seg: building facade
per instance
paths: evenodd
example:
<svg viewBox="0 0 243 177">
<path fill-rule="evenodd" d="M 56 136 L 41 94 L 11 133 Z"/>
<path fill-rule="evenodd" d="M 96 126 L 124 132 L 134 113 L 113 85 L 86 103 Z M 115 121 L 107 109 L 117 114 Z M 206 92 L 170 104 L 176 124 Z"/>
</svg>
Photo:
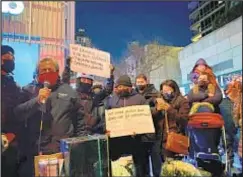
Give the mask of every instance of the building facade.
<svg viewBox="0 0 243 177">
<path fill-rule="evenodd" d="M 226 78 L 230 77 L 235 74 L 242 74 L 242 17 L 240 17 L 235 20 L 205 36 L 198 41 L 187 46 L 182 50 L 179 54 L 180 67 L 182 75 L 182 84 L 186 89 L 187 92 L 190 87 L 191 83 L 190 78 L 190 73 L 197 60 L 200 58 L 204 58 L 207 62 L 213 69 L 214 72 L 218 79 L 220 86 L 223 87 L 226 83 Z"/>
<path fill-rule="evenodd" d="M 62 72 L 64 68 L 65 62 L 65 55 L 68 55 L 69 45 L 70 43 L 74 43 L 75 15 L 75 2 L 59 1 L 53 2 L 55 1 L 22 1 L 24 7 L 23 12 L 17 15 L 13 15 L 10 13 L 6 13 L 2 11 L 2 39 L 5 40 L 15 42 L 22 42 L 32 44 L 40 44 L 39 53 L 39 58 L 48 57 L 46 56 L 55 58 L 58 62 L 60 67 L 60 72 Z M 9 5 L 14 7 L 14 3 Z"/>
<path fill-rule="evenodd" d="M 192 33 L 192 42 L 196 42 L 197 41 L 204 36 L 212 32 L 215 28 L 215 24 L 221 15 L 223 18 L 228 16 L 230 10 L 234 11 L 238 10 L 233 8 L 241 3 L 242 6 L 242 2 L 238 1 L 209 1 L 190 1 L 188 5 L 189 13 L 190 13 L 189 17 L 190 21 L 191 24 L 190 29 Z M 236 15 L 234 14 L 230 13 L 232 14 L 230 15 Z M 239 14 L 238 17 L 240 16 Z"/>
<path fill-rule="evenodd" d="M 168 46 L 158 45 L 160 46 L 153 46 L 157 52 L 154 52 L 160 54 L 155 56 L 151 55 L 147 55 L 147 59 L 150 60 L 156 60 L 156 62 L 153 62 L 152 67 L 149 72 L 149 77 L 150 83 L 153 83 L 156 88 L 156 89 L 160 89 L 160 84 L 164 81 L 168 79 L 170 79 L 175 80 L 180 86 L 181 80 L 181 74 L 179 62 L 178 58 L 179 52 L 183 49 L 182 47 Z M 146 49 L 149 50 L 153 50 L 151 49 Z"/>
<path fill-rule="evenodd" d="M 79 29 L 77 33 L 76 31 L 75 38 L 75 43 L 78 44 L 83 45 L 81 46 L 91 47 L 92 43 L 91 44 L 91 40 L 90 38 L 86 36 L 85 31 L 84 29 Z"/>
</svg>

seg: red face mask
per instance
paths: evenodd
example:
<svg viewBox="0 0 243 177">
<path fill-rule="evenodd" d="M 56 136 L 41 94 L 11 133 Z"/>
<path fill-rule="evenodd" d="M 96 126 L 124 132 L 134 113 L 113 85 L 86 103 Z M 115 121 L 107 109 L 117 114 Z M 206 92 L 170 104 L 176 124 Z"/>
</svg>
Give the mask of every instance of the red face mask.
<svg viewBox="0 0 243 177">
<path fill-rule="evenodd" d="M 38 82 L 42 84 L 46 81 L 50 83 L 51 86 L 55 85 L 57 83 L 58 77 L 58 72 L 47 72 L 49 73 L 40 74 L 38 77 Z"/>
</svg>

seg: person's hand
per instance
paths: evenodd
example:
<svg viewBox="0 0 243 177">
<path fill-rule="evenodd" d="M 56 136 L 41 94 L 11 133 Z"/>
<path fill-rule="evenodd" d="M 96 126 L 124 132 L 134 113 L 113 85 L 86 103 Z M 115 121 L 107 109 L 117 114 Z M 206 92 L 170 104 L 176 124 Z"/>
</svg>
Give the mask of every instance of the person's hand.
<svg viewBox="0 0 243 177">
<path fill-rule="evenodd" d="M 156 108 L 158 111 L 165 110 L 167 111 L 170 107 L 171 106 L 167 103 L 161 98 L 157 98 L 156 100 L 157 104 L 156 103 Z"/>
<path fill-rule="evenodd" d="M 134 131 L 133 134 L 130 136 L 133 138 L 135 138 L 136 134 Z"/>
<path fill-rule="evenodd" d="M 115 68 L 111 63 L 110 65 L 110 69 L 111 73 L 113 73 L 115 69 Z"/>
<path fill-rule="evenodd" d="M 43 88 L 39 90 L 38 98 L 38 102 L 41 103 L 45 103 L 48 98 L 49 97 L 51 93 L 51 89 L 45 88 Z"/>
<path fill-rule="evenodd" d="M 108 130 L 106 130 L 105 134 L 109 137 L 110 137 L 110 131 Z"/>
<path fill-rule="evenodd" d="M 208 93 L 208 94 L 209 97 L 213 97 L 215 95 L 211 93 Z"/>
<path fill-rule="evenodd" d="M 2 135 L 2 144 L 4 149 L 8 148 L 9 144 L 7 137 L 4 135 Z"/>
</svg>

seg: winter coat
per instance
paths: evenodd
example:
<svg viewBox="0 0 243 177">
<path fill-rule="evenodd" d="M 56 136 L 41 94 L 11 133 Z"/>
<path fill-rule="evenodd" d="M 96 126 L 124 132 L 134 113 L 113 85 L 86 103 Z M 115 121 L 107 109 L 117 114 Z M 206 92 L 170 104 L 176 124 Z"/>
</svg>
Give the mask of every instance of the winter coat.
<svg viewBox="0 0 243 177">
<path fill-rule="evenodd" d="M 190 111 L 189 101 L 182 96 L 178 96 L 170 102 L 169 103 L 171 107 L 167 110 L 167 115 L 168 119 L 169 129 L 170 131 L 174 131 L 180 133 L 185 134 L 185 129 L 187 125 L 189 111 Z M 164 137 L 166 137 L 166 130 L 163 126 L 164 130 L 163 133 Z M 165 119 L 163 119 L 163 124 L 165 127 Z M 163 138 L 164 143 L 166 140 L 166 138 Z"/>
<path fill-rule="evenodd" d="M 13 110 L 21 101 L 21 88 L 18 86 L 17 85 L 12 76 L 6 75 L 1 75 L 1 131 L 4 133 L 12 133 L 16 134 L 18 132 L 19 126 L 17 122 L 17 120 L 13 112 Z"/>
<path fill-rule="evenodd" d="M 83 108 L 79 103 L 79 99 L 77 93 L 67 84 L 59 84 L 54 88 L 53 88 L 50 96 L 45 104 L 39 104 L 37 98 L 40 87 L 33 84 L 29 84 L 29 85 L 23 88 L 27 101 L 17 106 L 14 111 L 17 116 L 25 122 L 26 130 L 27 137 L 29 140 L 27 147 L 31 152 L 31 154 L 37 154 L 37 148 L 38 140 L 40 133 L 41 118 L 43 121 L 43 127 L 40 145 L 41 145 L 41 150 L 43 154 L 47 154 L 59 152 L 59 147 L 60 139 L 66 138 L 82 134 L 84 130 Z"/>
<path fill-rule="evenodd" d="M 167 114 L 169 130 L 170 131 L 182 134 L 185 134 L 185 129 L 187 125 L 188 117 L 190 109 L 190 108 L 188 100 L 183 97 L 183 96 L 180 95 L 176 97 L 170 102 L 167 103 L 170 104 L 171 107 L 167 110 Z M 162 141 L 163 147 L 165 146 L 167 139 L 167 135 L 164 116 L 164 111 L 161 111 L 163 115 L 163 119 L 160 124 L 161 128 L 163 131 L 163 136 Z M 172 156 L 175 154 L 164 150 L 162 152 L 164 156 Z"/>
<path fill-rule="evenodd" d="M 155 88 L 153 84 L 149 84 L 145 89 L 143 93 L 139 93 L 145 98 L 148 105 L 150 106 L 152 115 L 153 117 L 154 124 L 156 132 L 157 138 L 160 137 L 160 136 L 162 132 L 161 128 L 159 126 L 159 120 L 160 122 L 162 120 L 162 116 L 156 112 L 155 107 L 156 98 L 158 97 L 159 93 Z M 155 134 L 148 134 L 147 136 L 143 136 L 143 141 L 154 141 L 156 139 Z M 137 90 L 136 90 L 137 92 L 139 91 Z"/>
<path fill-rule="evenodd" d="M 1 78 L 1 132 L 4 133 L 11 133 L 15 134 L 15 139 L 11 142 L 9 146 L 19 147 L 18 148 L 19 153 L 24 147 L 24 145 L 22 149 L 21 147 L 23 143 L 22 139 L 24 124 L 23 122 L 19 121 L 19 115 L 16 116 L 13 111 L 16 106 L 25 101 L 24 96 L 22 92 L 20 87 L 18 86 L 17 85 L 12 76 L 6 75 L 2 75 Z"/>
<path fill-rule="evenodd" d="M 189 101 L 191 107 L 193 103 L 198 102 L 206 102 L 210 103 L 214 106 L 215 110 L 215 113 L 220 113 L 219 103 L 220 104 L 222 100 L 222 93 L 219 87 L 216 87 L 215 93 L 213 97 L 209 97 L 208 94 L 208 92 L 207 87 L 201 87 L 200 86 L 199 91 L 197 94 L 193 92 L 193 89 L 190 90 L 187 97 Z"/>
<path fill-rule="evenodd" d="M 112 92 L 112 89 L 109 88 L 113 87 L 113 79 L 107 79 L 107 83 L 105 88 L 101 90 L 102 91 L 98 94 L 94 94 L 90 93 L 89 94 L 83 93 L 79 93 L 80 100 L 80 104 L 84 107 L 84 111 L 85 129 L 85 135 L 96 134 L 104 134 L 105 132 L 104 125 L 105 127 L 105 103 L 108 98 Z"/>
<path fill-rule="evenodd" d="M 79 93 L 80 103 L 84 109 L 84 117 L 85 129 L 84 134 L 81 134 L 81 136 L 85 135 L 98 134 L 103 134 L 104 132 L 104 120 L 103 122 L 104 116 L 104 109 L 105 111 L 103 100 L 101 100 L 106 98 L 105 97 L 103 94 L 98 98 L 92 97 L 91 94 Z"/>
<path fill-rule="evenodd" d="M 109 145 L 110 144 L 111 155 L 111 159 L 114 160 L 118 159 L 120 157 L 125 154 L 125 155 L 130 154 L 134 151 L 132 144 L 136 141 L 141 142 L 141 139 L 142 135 L 139 135 L 135 136 L 136 140 L 130 136 L 121 137 L 115 138 L 110 139 Z M 120 108 L 123 107 L 138 105 L 145 105 L 147 104 L 145 98 L 141 95 L 136 92 L 137 91 L 132 91 L 132 92 L 128 97 L 124 98 L 119 96 L 115 94 L 107 100 L 106 109 Z"/>
</svg>

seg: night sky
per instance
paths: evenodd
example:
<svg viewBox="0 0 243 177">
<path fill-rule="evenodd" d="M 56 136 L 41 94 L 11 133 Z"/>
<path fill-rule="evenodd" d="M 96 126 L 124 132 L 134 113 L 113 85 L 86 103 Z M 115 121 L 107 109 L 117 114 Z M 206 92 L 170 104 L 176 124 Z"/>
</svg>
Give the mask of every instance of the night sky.
<svg viewBox="0 0 243 177">
<path fill-rule="evenodd" d="M 156 39 L 162 44 L 178 46 L 185 46 L 189 44 L 191 35 L 189 28 L 189 14 L 187 6 L 188 2 L 80 2 L 76 2 L 76 29 L 81 28 L 85 29 L 87 36 L 90 37 L 95 47 L 110 52 L 115 61 L 117 63 L 126 50 L 128 43 L 136 40 L 143 44 Z"/>
</svg>

